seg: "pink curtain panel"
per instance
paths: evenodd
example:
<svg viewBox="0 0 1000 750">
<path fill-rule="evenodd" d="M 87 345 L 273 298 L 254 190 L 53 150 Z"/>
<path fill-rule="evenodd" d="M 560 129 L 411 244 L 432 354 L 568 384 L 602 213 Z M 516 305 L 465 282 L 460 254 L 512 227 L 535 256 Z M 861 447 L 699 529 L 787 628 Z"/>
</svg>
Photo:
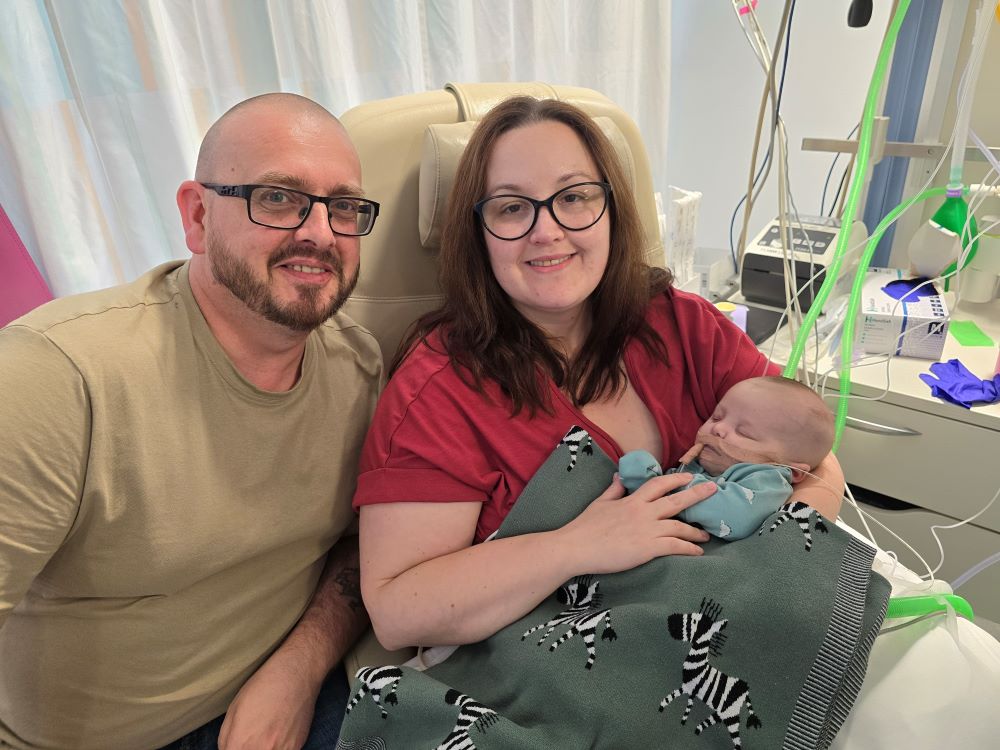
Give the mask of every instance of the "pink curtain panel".
<svg viewBox="0 0 1000 750">
<path fill-rule="evenodd" d="M 0 205 L 0 326 L 5 325 L 43 303 L 54 298 L 20 239 L 8 217 Z"/>
</svg>

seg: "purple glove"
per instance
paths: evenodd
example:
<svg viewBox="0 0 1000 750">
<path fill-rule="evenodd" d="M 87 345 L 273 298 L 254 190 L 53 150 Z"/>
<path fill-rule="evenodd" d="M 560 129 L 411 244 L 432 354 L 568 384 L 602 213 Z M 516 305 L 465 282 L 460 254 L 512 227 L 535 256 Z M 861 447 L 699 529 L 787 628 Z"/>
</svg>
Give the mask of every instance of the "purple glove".
<svg viewBox="0 0 1000 750">
<path fill-rule="evenodd" d="M 892 298 L 906 302 L 915 302 L 923 298 L 937 295 L 938 293 L 933 284 L 928 283 L 928 277 L 919 277 L 912 279 L 900 279 L 892 281 L 882 287 L 882 291 Z"/>
<path fill-rule="evenodd" d="M 931 374 L 923 373 L 919 375 L 920 379 L 930 386 L 932 396 L 937 397 L 968 409 L 973 402 L 993 403 L 1000 400 L 1000 373 L 989 380 L 982 380 L 969 371 L 958 359 L 952 359 L 945 363 L 938 362 L 930 365 Z"/>
</svg>

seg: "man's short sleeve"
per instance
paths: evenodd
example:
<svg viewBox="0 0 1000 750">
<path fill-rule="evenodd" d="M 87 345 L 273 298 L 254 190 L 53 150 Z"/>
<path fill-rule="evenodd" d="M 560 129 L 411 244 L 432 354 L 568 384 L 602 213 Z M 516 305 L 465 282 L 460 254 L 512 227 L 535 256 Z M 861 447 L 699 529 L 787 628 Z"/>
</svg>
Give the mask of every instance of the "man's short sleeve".
<svg viewBox="0 0 1000 750">
<path fill-rule="evenodd" d="M 0 504 L 0 622 L 0 628 L 11 611 L 21 601 L 32 582 L 64 540 L 76 518 L 84 481 L 89 448 L 90 418 L 85 382 L 71 361 L 44 336 L 28 328 L 16 325 L 0 330 Z"/>
</svg>

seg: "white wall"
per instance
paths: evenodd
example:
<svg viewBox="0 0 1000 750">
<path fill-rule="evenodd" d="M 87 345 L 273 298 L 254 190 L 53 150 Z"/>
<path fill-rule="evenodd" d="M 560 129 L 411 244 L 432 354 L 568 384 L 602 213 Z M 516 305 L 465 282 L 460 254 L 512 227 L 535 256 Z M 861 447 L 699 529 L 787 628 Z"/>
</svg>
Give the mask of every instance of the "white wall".
<svg viewBox="0 0 1000 750">
<path fill-rule="evenodd" d="M 696 246 L 729 248 L 729 219 L 746 187 L 754 128 L 765 78 L 745 38 L 729 1 L 675 0 L 672 10 L 670 122 L 666 173 L 670 184 L 703 192 L 696 238 Z M 832 155 L 801 151 L 802 137 L 845 138 L 859 119 L 885 27 L 888 22 L 891 3 L 875 3 L 872 20 L 866 28 L 853 29 L 846 26 L 848 0 L 812 1 L 798 2 L 793 18 L 790 53 L 781 110 L 788 130 L 790 182 L 800 213 L 818 213 L 822 186 Z M 776 175 L 774 171 L 758 201 L 748 229 L 751 237 L 777 213 Z M 770 45 L 774 43 L 783 3 L 776 0 L 761 0 L 757 12 Z M 847 157 L 840 157 L 828 194 L 829 202 Z M 767 144 L 762 140 L 761 160 Z M 735 233 L 738 237 L 742 208 Z"/>
<path fill-rule="evenodd" d="M 1000 23 L 994 22 L 990 26 L 985 54 L 978 77 L 970 120 L 970 127 L 988 146 L 1000 148 Z M 947 87 L 942 124 L 938 131 L 926 134 L 928 139 L 944 143 L 950 138 L 955 122 L 959 82 L 971 51 L 976 14 L 980 2 L 970 2 L 966 16 L 964 29 L 952 76 L 940 81 L 939 85 Z M 892 259 L 894 265 L 904 265 L 908 262 L 907 253 L 909 239 L 918 226 L 931 217 L 940 206 L 941 200 L 927 200 L 918 211 L 912 212 L 920 218 L 906 223 L 897 233 L 894 241 Z M 926 161 L 912 163 L 906 186 L 915 191 L 929 176 L 933 163 Z M 983 160 L 968 160 L 965 165 L 963 180 L 966 184 L 981 182 L 989 170 L 989 165 Z M 949 181 L 950 155 L 937 172 L 932 185 L 943 186 Z M 997 215 L 1000 211 L 1000 199 L 992 198 L 984 202 L 976 217 L 986 214 Z M 925 95 L 925 100 L 934 93 L 929 91 Z"/>
</svg>

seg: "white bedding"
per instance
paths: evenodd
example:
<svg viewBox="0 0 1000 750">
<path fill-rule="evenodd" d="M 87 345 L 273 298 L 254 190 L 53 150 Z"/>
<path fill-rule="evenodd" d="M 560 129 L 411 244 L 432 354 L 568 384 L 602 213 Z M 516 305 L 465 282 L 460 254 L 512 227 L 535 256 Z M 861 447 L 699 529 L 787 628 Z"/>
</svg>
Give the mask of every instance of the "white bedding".
<svg viewBox="0 0 1000 750">
<path fill-rule="evenodd" d="M 886 620 L 870 654 L 866 679 L 853 709 L 832 745 L 832 750 L 938 750 L 951 747 L 967 750 L 991 750 L 1000 746 L 1000 641 L 975 624 L 950 612 L 893 630 L 907 620 Z M 879 549 L 872 568 L 890 581 L 893 596 L 952 592 L 947 583 L 938 581 L 930 585 Z M 860 537 L 857 532 L 839 520 L 838 525 Z"/>
</svg>

